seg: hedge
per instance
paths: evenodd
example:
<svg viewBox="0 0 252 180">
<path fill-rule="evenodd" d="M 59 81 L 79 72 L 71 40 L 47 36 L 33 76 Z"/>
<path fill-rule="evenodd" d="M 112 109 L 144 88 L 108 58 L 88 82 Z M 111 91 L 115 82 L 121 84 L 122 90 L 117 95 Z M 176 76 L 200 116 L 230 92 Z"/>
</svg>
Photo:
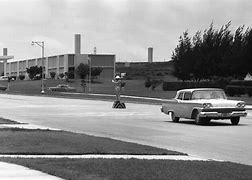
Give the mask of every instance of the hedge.
<svg viewBox="0 0 252 180">
<path fill-rule="evenodd" d="M 239 96 L 245 94 L 246 94 L 247 91 L 246 88 L 247 87 L 241 86 L 228 85 L 225 89 L 226 94 L 229 96 Z"/>
<path fill-rule="evenodd" d="M 229 82 L 229 85 L 242 86 L 247 86 L 245 87 L 249 86 L 252 87 L 252 81 L 251 80 L 247 81 L 243 80 L 233 80 Z"/>
<path fill-rule="evenodd" d="M 224 89 L 228 83 L 224 81 L 204 81 L 196 82 L 186 81 L 184 82 L 163 82 L 163 90 L 166 91 L 176 91 L 181 89 L 194 88 L 220 88 Z"/>
<path fill-rule="evenodd" d="M 218 81 L 207 81 L 195 82 L 189 81 L 181 82 L 163 82 L 163 90 L 166 91 L 176 91 L 181 89 L 194 88 L 219 88 L 224 89 L 227 95 L 230 96 L 239 96 L 247 93 L 250 98 L 252 95 L 252 81 L 237 81 L 239 80 L 231 81 L 220 80 Z"/>
</svg>

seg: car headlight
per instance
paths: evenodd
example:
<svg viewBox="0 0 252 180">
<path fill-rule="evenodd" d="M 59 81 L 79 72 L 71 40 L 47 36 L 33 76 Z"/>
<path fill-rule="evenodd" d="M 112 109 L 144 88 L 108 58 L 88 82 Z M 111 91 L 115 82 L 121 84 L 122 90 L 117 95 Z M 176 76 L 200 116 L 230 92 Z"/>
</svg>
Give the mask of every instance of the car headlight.
<svg viewBox="0 0 252 180">
<path fill-rule="evenodd" d="M 239 102 L 239 104 L 238 102 L 236 106 L 239 108 L 243 108 L 247 105 L 243 102 Z"/>
<path fill-rule="evenodd" d="M 204 103 L 203 106 L 203 108 L 211 108 L 212 106 L 212 104 L 210 103 Z"/>
</svg>

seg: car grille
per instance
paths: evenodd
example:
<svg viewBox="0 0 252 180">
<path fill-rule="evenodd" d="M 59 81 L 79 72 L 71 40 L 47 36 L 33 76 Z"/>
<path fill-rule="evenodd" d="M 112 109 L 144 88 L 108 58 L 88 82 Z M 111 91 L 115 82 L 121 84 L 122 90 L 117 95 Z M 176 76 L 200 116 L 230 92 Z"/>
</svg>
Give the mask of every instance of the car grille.
<svg viewBox="0 0 252 180">
<path fill-rule="evenodd" d="M 230 113 L 236 111 L 245 111 L 245 108 L 210 108 L 208 109 L 202 109 L 202 112 L 212 112 L 215 111 L 213 112 L 224 113 Z"/>
</svg>

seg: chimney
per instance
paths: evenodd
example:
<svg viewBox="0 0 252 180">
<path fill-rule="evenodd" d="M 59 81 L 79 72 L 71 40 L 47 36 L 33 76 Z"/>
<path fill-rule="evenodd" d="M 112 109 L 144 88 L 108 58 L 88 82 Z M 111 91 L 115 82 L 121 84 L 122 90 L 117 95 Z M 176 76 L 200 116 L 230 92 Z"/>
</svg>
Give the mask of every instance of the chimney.
<svg viewBox="0 0 252 180">
<path fill-rule="evenodd" d="M 75 54 L 81 54 L 81 35 L 79 34 L 75 34 Z"/>
<path fill-rule="evenodd" d="M 3 48 L 3 56 L 7 56 L 8 55 L 8 51 L 7 48 Z"/>
<path fill-rule="evenodd" d="M 154 48 L 150 47 L 148 49 L 148 62 L 151 63 L 153 62 L 153 49 Z"/>
</svg>

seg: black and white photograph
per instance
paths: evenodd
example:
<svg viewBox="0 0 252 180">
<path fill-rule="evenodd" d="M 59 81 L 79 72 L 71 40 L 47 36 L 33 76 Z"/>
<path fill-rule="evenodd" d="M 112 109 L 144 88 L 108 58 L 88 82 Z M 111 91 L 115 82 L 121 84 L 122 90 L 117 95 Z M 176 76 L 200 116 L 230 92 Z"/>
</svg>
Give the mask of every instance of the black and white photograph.
<svg viewBox="0 0 252 180">
<path fill-rule="evenodd" d="M 248 180 L 252 178 L 252 0 L 0 0 L 0 176 L 0 180 L 177 180 Z"/>
</svg>

